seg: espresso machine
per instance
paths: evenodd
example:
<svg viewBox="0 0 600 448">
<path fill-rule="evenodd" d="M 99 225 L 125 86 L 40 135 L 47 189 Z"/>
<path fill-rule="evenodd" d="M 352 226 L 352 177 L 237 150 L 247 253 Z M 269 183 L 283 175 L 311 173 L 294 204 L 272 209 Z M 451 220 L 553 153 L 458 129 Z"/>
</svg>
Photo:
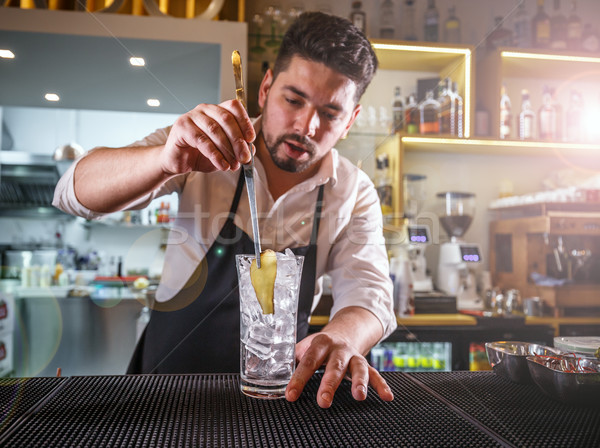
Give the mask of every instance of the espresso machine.
<svg viewBox="0 0 600 448">
<path fill-rule="evenodd" d="M 437 193 L 439 222 L 451 240 L 440 245 L 439 263 L 437 275 L 437 289 L 449 295 L 456 296 L 456 304 L 458 309 L 483 310 L 483 300 L 477 295 L 476 280 L 476 273 L 482 261 L 479 245 L 466 242 L 462 238 L 472 223 L 475 211 L 475 197 L 474 193 L 449 191 Z"/>
<path fill-rule="evenodd" d="M 406 228 L 407 240 L 406 251 L 409 259 L 413 290 L 415 293 L 422 292 L 429 292 L 433 290 L 433 285 L 431 277 L 427 275 L 427 264 L 425 256 L 425 249 L 431 242 L 431 238 L 429 226 L 417 223 L 417 217 L 425 199 L 425 186 L 426 176 L 418 174 L 404 174 L 403 179 L 404 203 L 404 215 L 406 222 Z"/>
</svg>

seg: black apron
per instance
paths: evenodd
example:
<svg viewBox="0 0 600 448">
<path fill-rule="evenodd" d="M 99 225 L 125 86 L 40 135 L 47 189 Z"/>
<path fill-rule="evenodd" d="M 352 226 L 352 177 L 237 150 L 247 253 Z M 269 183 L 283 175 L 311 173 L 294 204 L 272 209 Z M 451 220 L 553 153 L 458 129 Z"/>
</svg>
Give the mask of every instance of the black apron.
<svg viewBox="0 0 600 448">
<path fill-rule="evenodd" d="M 163 303 L 154 303 L 150 319 L 137 345 L 127 370 L 128 374 L 150 373 L 159 374 L 202 373 L 238 373 L 240 369 L 240 337 L 238 280 L 235 259 L 236 254 L 254 254 L 254 245 L 252 239 L 233 223 L 244 184 L 241 172 L 229 214 L 219 235 L 184 287 L 171 299 Z M 305 255 L 299 297 L 297 320 L 297 342 L 308 334 L 308 321 L 314 296 L 316 277 L 317 234 L 321 215 L 323 195 L 323 184 L 318 192 L 312 231 L 309 245 L 291 249 L 296 255 Z"/>
</svg>

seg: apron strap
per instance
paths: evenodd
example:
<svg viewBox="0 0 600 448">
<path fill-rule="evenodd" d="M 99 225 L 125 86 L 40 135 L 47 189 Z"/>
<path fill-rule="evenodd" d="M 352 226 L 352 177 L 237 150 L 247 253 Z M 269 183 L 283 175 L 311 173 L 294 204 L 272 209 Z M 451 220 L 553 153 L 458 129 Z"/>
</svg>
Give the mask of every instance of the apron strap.
<svg viewBox="0 0 600 448">
<path fill-rule="evenodd" d="M 310 245 L 316 245 L 317 239 L 322 210 L 324 190 L 324 183 L 319 188 L 317 200 L 315 207 L 314 221 L 310 241 Z"/>
</svg>

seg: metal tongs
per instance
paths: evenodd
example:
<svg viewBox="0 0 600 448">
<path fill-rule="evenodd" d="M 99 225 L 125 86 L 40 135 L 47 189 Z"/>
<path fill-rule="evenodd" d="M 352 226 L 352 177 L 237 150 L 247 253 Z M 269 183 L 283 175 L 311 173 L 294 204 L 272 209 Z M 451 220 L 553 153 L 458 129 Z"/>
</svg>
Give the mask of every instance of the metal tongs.
<svg viewBox="0 0 600 448">
<path fill-rule="evenodd" d="M 249 200 L 254 243 L 255 252 L 257 267 L 261 267 L 260 255 L 261 251 L 257 212 L 255 187 L 253 175 L 254 164 L 253 145 L 254 144 L 250 143 L 251 159 L 250 163 L 242 165 Z M 232 54 L 232 61 L 236 90 L 236 99 L 241 102 L 247 111 L 247 106 L 242 74 L 241 59 L 239 51 L 235 50 Z"/>
</svg>

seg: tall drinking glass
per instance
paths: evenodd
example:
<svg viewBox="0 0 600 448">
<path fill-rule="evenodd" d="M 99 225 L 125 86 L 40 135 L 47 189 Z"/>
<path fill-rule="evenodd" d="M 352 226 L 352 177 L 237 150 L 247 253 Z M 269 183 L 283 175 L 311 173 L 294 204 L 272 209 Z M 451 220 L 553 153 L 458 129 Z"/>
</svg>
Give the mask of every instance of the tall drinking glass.
<svg viewBox="0 0 600 448">
<path fill-rule="evenodd" d="M 250 267 L 255 255 L 236 255 L 236 262 L 239 284 L 240 308 L 240 351 L 241 389 L 244 394 L 255 397 L 273 399 L 284 397 L 286 387 L 290 380 L 295 368 L 295 349 L 297 325 L 297 310 L 302 269 L 304 257 L 286 253 L 277 253 L 277 271 L 274 288 L 274 313 L 264 315 L 251 282 Z"/>
</svg>

